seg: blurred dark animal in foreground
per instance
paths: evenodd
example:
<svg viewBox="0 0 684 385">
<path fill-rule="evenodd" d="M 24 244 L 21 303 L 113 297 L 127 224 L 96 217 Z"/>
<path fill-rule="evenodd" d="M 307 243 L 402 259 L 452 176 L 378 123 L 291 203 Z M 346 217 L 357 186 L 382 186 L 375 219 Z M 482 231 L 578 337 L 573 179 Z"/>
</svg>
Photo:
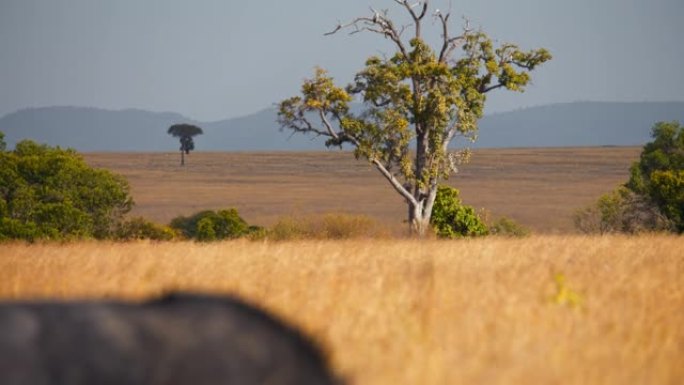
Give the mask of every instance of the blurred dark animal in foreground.
<svg viewBox="0 0 684 385">
<path fill-rule="evenodd" d="M 265 313 L 234 298 L 202 295 L 173 294 L 160 299 L 140 304 L 117 302 L 12 302 L 0 304 L 0 385 L 179 385 L 183 384 L 202 385 L 218 384 L 323 385 L 339 383 L 332 374 L 321 351 L 300 332 Z"/>
</svg>

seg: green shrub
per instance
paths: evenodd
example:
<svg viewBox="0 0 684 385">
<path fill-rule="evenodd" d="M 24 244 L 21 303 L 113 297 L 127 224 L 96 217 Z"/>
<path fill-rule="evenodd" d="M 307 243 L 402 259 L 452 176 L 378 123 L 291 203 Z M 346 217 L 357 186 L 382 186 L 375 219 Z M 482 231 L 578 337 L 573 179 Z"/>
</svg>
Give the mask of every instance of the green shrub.
<svg viewBox="0 0 684 385">
<path fill-rule="evenodd" d="M 489 234 L 494 235 L 502 236 L 519 237 L 524 237 L 530 235 L 530 230 L 511 219 L 506 217 L 501 217 L 489 225 Z"/>
<path fill-rule="evenodd" d="M 630 179 L 625 186 L 634 193 L 648 199 L 673 225 L 672 229 L 680 233 L 684 233 L 684 127 L 677 122 L 658 122 L 652 129 L 653 141 L 646 144 L 640 156 L 640 160 L 631 167 Z"/>
<path fill-rule="evenodd" d="M 122 240 L 126 241 L 131 240 L 138 240 L 147 239 L 159 241 L 164 241 L 173 240 L 176 235 L 175 231 L 169 227 L 157 224 L 141 217 L 137 217 L 125 221 L 119 224 L 116 231 L 115 238 L 118 240 Z"/>
<path fill-rule="evenodd" d="M 439 186 L 432 212 L 431 223 L 436 235 L 441 238 L 455 238 L 487 235 L 489 231 L 486 225 L 477 213 L 473 207 L 462 204 L 458 190 L 448 186 Z"/>
<path fill-rule="evenodd" d="M 657 206 L 647 197 L 635 193 L 624 187 L 620 187 L 612 192 L 601 196 L 597 202 L 577 211 L 573 216 L 575 227 L 580 231 L 587 234 L 627 233 L 631 234 L 643 232 L 658 231 L 667 231 L 672 229 L 673 225 L 671 221 L 661 213 Z"/>
<path fill-rule="evenodd" d="M 185 217 L 181 216 L 173 219 L 170 224 L 171 227 L 178 230 L 184 237 L 201 241 L 209 241 L 238 238 L 243 236 L 247 236 L 259 230 L 259 228 L 254 226 L 250 227 L 245 220 L 240 217 L 236 209 L 232 208 L 223 210 L 215 211 L 208 210 L 199 212 L 189 217 Z"/>
<path fill-rule="evenodd" d="M 124 178 L 105 170 L 91 168 L 75 151 L 55 148 L 25 140 L 18 143 L 13 151 L 0 151 L 0 239 L 23 239 L 28 240 L 49 239 L 58 240 L 88 238 L 111 238 L 118 223 L 123 220 L 123 215 L 132 208 L 133 202 L 130 196 L 128 184 Z"/>
</svg>

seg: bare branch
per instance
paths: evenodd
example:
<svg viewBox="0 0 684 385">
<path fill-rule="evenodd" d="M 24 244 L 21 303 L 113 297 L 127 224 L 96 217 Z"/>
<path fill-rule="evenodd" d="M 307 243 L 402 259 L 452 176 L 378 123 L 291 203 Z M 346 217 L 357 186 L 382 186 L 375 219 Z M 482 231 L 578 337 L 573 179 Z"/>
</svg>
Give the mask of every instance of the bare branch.
<svg viewBox="0 0 684 385">
<path fill-rule="evenodd" d="M 401 29 L 398 31 L 398 35 L 401 36 L 406 29 L 407 28 L 411 26 L 413 24 L 405 24 L 407 25 L 402 25 Z"/>
<path fill-rule="evenodd" d="M 389 182 L 398 193 L 409 202 L 413 205 L 418 205 L 418 201 L 416 199 L 399 181 L 392 173 L 388 171 L 386 167 L 377 159 L 371 159 L 371 161 L 376 167 L 379 171 Z"/>
<path fill-rule="evenodd" d="M 406 8 L 412 17 L 415 21 L 418 21 L 419 19 L 418 15 L 416 14 L 413 8 L 409 3 L 408 1 L 404 1 L 402 5 Z"/>
<path fill-rule="evenodd" d="M 407 26 L 402 26 L 400 30 L 397 30 L 392 21 L 388 18 L 386 10 L 380 12 L 371 7 L 372 17 L 359 17 L 346 24 L 339 23 L 334 29 L 324 34 L 325 36 L 332 35 L 343 29 L 354 27 L 354 30 L 349 34 L 355 34 L 363 31 L 367 31 L 379 34 L 393 41 L 406 60 L 410 60 L 407 49 L 401 39 L 401 36 Z M 419 37 L 420 25 L 420 20 L 425 14 L 427 7 L 427 1 L 424 2 L 423 11 L 420 16 L 416 15 L 411 6 L 409 5 L 407 0 L 393 0 L 406 7 L 409 11 L 414 19 L 417 33 L 416 37 Z"/>
<path fill-rule="evenodd" d="M 531 65 L 517 61 L 511 60 L 510 63 L 514 64 L 519 67 L 525 69 L 529 70 L 533 70 L 534 69 Z"/>
<path fill-rule="evenodd" d="M 319 136 L 331 136 L 328 132 L 317 128 L 313 126 L 309 120 L 302 116 L 299 116 L 296 120 L 288 124 L 287 126 L 296 132 L 301 132 L 305 133 L 310 132 L 317 134 Z"/>
<path fill-rule="evenodd" d="M 424 0 L 423 4 L 423 8 L 420 15 L 419 14 L 419 19 L 421 19 L 426 15 L 428 8 L 428 0 Z M 419 1 L 418 5 L 420 3 Z"/>
<path fill-rule="evenodd" d="M 329 136 L 335 139 L 339 139 L 339 138 L 338 134 L 334 131 L 334 129 L 324 113 L 324 111 L 320 110 L 319 111 L 319 116 L 322 122 L 326 128 L 329 134 Z"/>
<path fill-rule="evenodd" d="M 450 57 L 454 50 L 458 47 L 459 43 L 463 42 L 471 31 L 470 25 L 468 20 L 464 18 L 465 22 L 462 36 L 450 37 L 448 30 L 448 21 L 451 14 L 449 13 L 444 14 L 437 9 L 435 12 L 435 17 L 439 18 L 442 25 L 442 33 L 443 43 L 439 57 L 439 61 L 445 63 Z"/>
<path fill-rule="evenodd" d="M 494 90 L 505 86 L 504 84 L 500 83 L 498 83 L 498 84 L 487 87 L 481 87 L 479 91 L 481 92 L 479 93 L 486 93 Z"/>
<path fill-rule="evenodd" d="M 451 142 L 457 131 L 458 127 L 457 121 L 453 120 L 455 121 L 452 121 L 451 126 L 447 131 L 447 133 L 444 138 L 442 144 L 442 151 L 447 152 L 448 152 L 448 147 Z"/>
<path fill-rule="evenodd" d="M 339 31 L 339 30 L 347 28 L 351 26 L 355 26 L 359 19 L 355 19 L 355 20 L 351 22 L 346 24 L 342 24 L 341 22 L 338 22 L 338 25 L 331 31 L 323 34 L 326 36 L 332 35 Z"/>
<path fill-rule="evenodd" d="M 287 127 L 293 131 L 293 134 L 298 132 L 307 134 L 313 134 L 317 137 L 321 136 L 331 138 L 334 144 L 340 145 L 346 142 L 350 143 L 355 146 L 359 147 L 359 139 L 343 131 L 335 131 L 325 111 L 319 110 L 319 117 L 324 128 L 318 127 L 311 123 L 305 116 L 306 111 L 300 110 L 291 119 L 279 119 L 279 122 L 283 128 Z M 338 115 L 331 111 L 337 120 L 340 120 Z"/>
<path fill-rule="evenodd" d="M 426 14 L 429 4 L 429 0 L 423 0 L 411 5 L 408 0 L 399 0 L 401 1 L 394 0 L 404 6 L 414 21 L 415 31 L 415 37 L 420 39 L 421 33 L 421 21 Z M 421 14 L 417 14 L 413 8 L 421 4 L 424 4 L 420 13 Z"/>
<path fill-rule="evenodd" d="M 318 136 L 325 136 L 330 137 L 330 134 L 326 131 L 316 128 L 311 125 L 311 126 L 304 127 L 293 125 L 289 125 L 288 127 L 294 131 L 296 132 L 307 133 L 313 133 L 317 135 Z"/>
<path fill-rule="evenodd" d="M 328 36 L 334 34 L 341 29 L 345 27 L 340 22 L 332 31 L 325 33 L 324 32 L 324 36 Z"/>
</svg>

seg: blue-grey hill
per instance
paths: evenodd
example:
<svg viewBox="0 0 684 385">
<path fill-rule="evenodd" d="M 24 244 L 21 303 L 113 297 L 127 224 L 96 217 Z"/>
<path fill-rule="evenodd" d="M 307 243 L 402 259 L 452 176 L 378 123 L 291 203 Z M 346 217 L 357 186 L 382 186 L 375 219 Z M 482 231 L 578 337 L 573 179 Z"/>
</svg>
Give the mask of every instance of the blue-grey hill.
<svg viewBox="0 0 684 385">
<path fill-rule="evenodd" d="M 117 111 L 82 107 L 45 107 L 20 110 L 0 118 L 0 130 L 5 133 L 9 149 L 20 139 L 31 139 L 38 142 L 74 148 L 83 152 L 106 151 L 119 152 L 123 151 L 148 152 L 179 150 L 177 140 L 166 135 L 167 128 L 174 123 L 190 123 L 200 126 L 205 133 L 195 138 L 197 151 L 277 151 L 324 150 L 323 139 L 311 137 L 280 130 L 276 121 L 277 113 L 273 107 L 245 116 L 213 122 L 202 122 L 174 113 L 166 112 L 162 113 L 131 109 Z M 472 147 L 545 147 L 568 146 L 641 146 L 649 140 L 651 128 L 655 122 L 677 120 L 684 122 L 684 102 L 577 102 L 539 106 L 488 115 L 480 121 L 479 139 Z M 455 145 L 464 145 L 463 139 L 456 139 Z"/>
</svg>

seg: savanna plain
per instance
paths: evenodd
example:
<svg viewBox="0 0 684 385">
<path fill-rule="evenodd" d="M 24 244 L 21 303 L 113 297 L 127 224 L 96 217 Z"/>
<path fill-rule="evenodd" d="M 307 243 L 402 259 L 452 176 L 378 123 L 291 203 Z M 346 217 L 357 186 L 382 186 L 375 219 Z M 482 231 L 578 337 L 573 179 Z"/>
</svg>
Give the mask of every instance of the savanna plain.
<svg viewBox="0 0 684 385">
<path fill-rule="evenodd" d="M 533 230 L 534 235 L 524 238 L 492 237 L 453 241 L 435 240 L 419 241 L 395 235 L 375 239 L 274 241 L 182 242 L 96 242 L 21 244 L 0 244 L 0 297 L 4 299 L 56 298 L 121 298 L 141 300 L 173 289 L 237 294 L 303 328 L 325 348 L 335 369 L 352 384 L 680 384 L 684 375 L 684 238 L 670 235 L 586 236 L 573 233 L 571 213 L 627 179 L 629 165 L 638 157 L 639 148 L 596 148 L 592 149 L 532 149 L 476 150 L 472 163 L 449 182 L 460 189 L 465 203 L 514 219 Z M 206 208 L 236 207 L 249 223 L 268 226 L 283 215 L 340 212 L 368 215 L 389 227 L 403 228 L 402 202 L 370 167 L 344 153 L 218 154 L 193 152 L 185 168 L 179 168 L 177 154 L 87 154 L 86 159 L 95 166 L 109 168 L 128 177 L 137 206 L 135 214 L 162 222 Z"/>
</svg>

